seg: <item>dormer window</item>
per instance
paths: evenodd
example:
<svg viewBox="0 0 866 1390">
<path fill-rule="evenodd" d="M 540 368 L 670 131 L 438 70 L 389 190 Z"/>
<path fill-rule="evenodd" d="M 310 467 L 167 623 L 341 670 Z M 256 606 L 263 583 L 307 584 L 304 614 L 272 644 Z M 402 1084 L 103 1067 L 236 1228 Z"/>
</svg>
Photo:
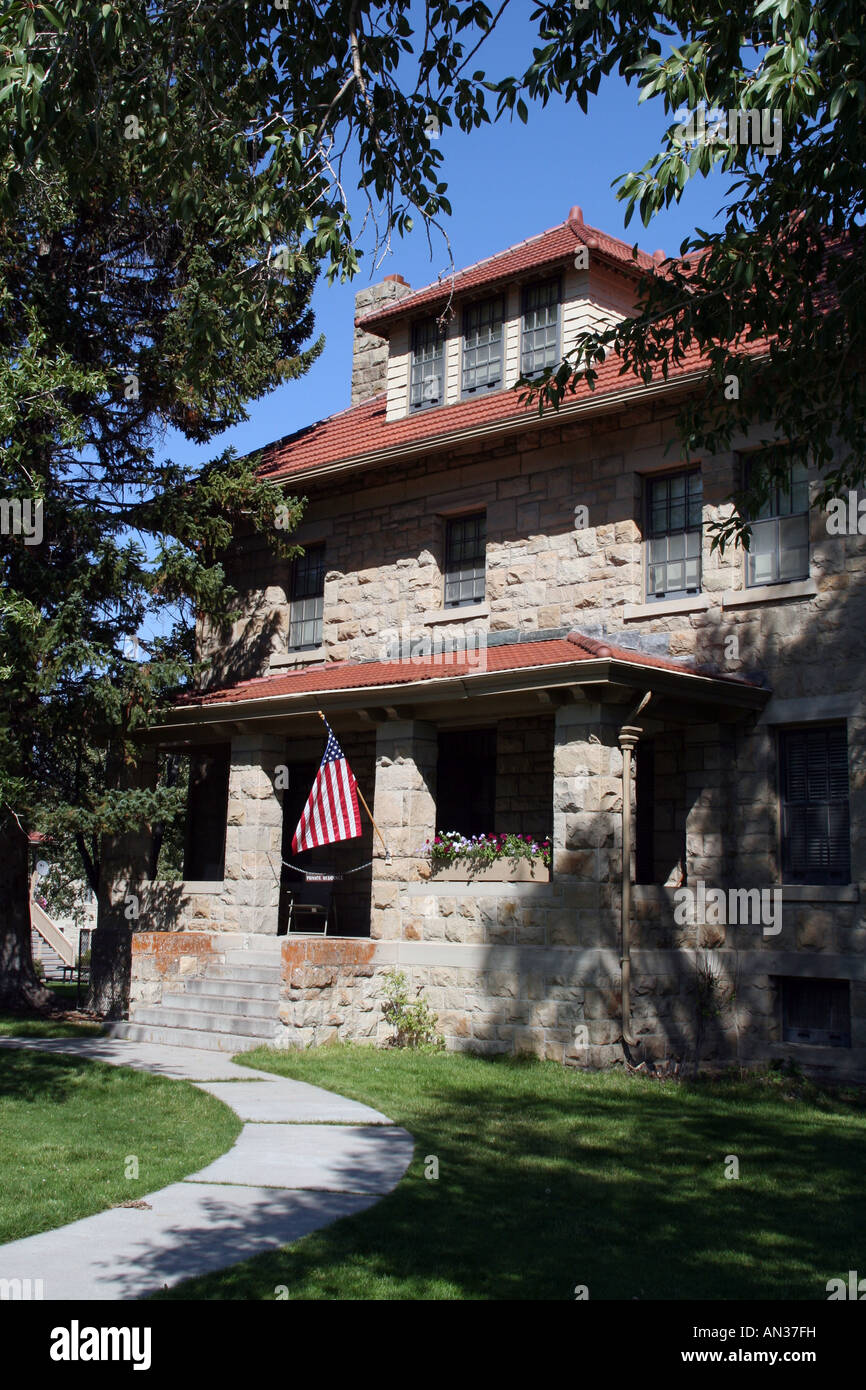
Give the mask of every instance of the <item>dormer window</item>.
<svg viewBox="0 0 866 1390">
<path fill-rule="evenodd" d="M 444 399 L 444 340 L 436 320 L 431 318 L 415 324 L 412 333 L 412 353 L 410 395 L 410 410 L 417 411 L 441 405 Z"/>
<path fill-rule="evenodd" d="M 531 377 L 558 363 L 560 358 L 559 331 L 560 284 L 557 279 L 526 286 L 522 293 L 521 373 L 525 377 Z"/>
<path fill-rule="evenodd" d="M 500 297 L 472 304 L 465 309 L 463 319 L 462 393 L 464 397 L 491 390 L 501 390 L 503 382 L 503 343 L 504 299 Z"/>
</svg>

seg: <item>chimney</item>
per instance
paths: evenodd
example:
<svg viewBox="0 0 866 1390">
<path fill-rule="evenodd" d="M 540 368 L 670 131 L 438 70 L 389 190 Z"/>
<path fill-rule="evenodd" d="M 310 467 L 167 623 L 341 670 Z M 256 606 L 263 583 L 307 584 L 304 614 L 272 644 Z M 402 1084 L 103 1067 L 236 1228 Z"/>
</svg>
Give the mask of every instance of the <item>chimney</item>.
<svg viewBox="0 0 866 1390">
<path fill-rule="evenodd" d="M 389 350 L 388 339 L 355 326 L 354 335 L 351 404 L 356 405 L 387 390 L 387 377 Z M 385 276 L 382 282 L 359 291 L 355 297 L 355 315 L 356 319 L 390 303 L 404 298 L 412 293 L 411 287 L 400 274 Z"/>
</svg>

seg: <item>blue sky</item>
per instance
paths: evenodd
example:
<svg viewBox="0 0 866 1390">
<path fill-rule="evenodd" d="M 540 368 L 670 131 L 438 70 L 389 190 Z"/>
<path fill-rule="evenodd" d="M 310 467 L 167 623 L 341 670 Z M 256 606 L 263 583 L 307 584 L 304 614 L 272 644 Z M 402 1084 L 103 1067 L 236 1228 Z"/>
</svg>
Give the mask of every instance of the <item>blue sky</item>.
<svg viewBox="0 0 866 1390">
<path fill-rule="evenodd" d="M 453 213 L 447 228 L 457 269 L 562 222 L 573 204 L 582 206 L 585 222 L 634 242 L 650 253 L 659 248 L 672 254 L 697 225 L 712 230 L 727 181 L 720 176 L 690 180 L 682 202 L 643 227 L 637 214 L 624 230 L 625 204 L 618 202 L 611 184 L 615 177 L 641 167 L 657 148 L 659 138 L 669 122 L 658 99 L 639 106 L 637 88 L 613 77 L 603 84 L 585 116 L 576 104 L 553 99 L 546 108 L 531 103 L 528 125 L 506 119 L 467 135 L 446 129 L 438 143 L 444 157 L 441 176 L 448 184 Z M 326 349 L 308 374 L 248 406 L 250 419 L 201 448 L 172 433 L 166 439 L 163 451 L 180 462 L 203 461 L 230 444 L 245 453 L 348 406 L 350 398 L 354 297 L 359 289 L 397 272 L 417 289 L 448 268 L 448 250 L 441 237 L 434 237 L 432 261 L 424 232 L 418 224 L 408 238 L 395 238 L 389 257 L 375 269 L 371 255 L 364 255 L 361 272 L 352 283 L 327 285 L 322 278 L 315 291 L 316 332 L 325 333 Z M 534 38 L 524 0 L 519 0 L 472 64 L 496 76 L 523 71 L 530 56 Z M 365 199 L 359 191 L 349 200 L 358 225 L 363 217 Z"/>
</svg>

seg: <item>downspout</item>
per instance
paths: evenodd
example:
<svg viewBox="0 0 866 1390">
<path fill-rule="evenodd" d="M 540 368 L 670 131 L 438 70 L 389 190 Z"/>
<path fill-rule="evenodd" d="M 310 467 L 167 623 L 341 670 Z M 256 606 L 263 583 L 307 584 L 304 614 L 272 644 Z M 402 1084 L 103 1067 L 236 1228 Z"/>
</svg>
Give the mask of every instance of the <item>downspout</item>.
<svg viewBox="0 0 866 1390">
<path fill-rule="evenodd" d="M 629 716 L 627 721 L 620 729 L 618 741 L 622 754 L 622 862 L 621 885 L 621 944 L 622 1036 L 625 1044 L 632 1048 L 637 1042 L 631 1027 L 631 987 L 630 924 L 632 905 L 631 857 L 632 849 L 632 816 L 631 797 L 632 775 L 632 756 L 643 730 L 632 723 L 640 714 L 651 699 L 652 692 L 647 691 Z"/>
</svg>

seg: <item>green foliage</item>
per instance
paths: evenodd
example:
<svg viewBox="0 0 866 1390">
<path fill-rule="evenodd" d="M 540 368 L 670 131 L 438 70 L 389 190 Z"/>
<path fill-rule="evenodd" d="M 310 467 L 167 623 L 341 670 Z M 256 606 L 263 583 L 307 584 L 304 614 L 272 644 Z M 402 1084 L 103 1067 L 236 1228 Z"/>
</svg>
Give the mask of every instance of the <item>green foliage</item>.
<svg viewBox="0 0 866 1390">
<path fill-rule="evenodd" d="M 385 998 L 382 1009 L 384 1020 L 396 1030 L 390 1044 L 394 1047 L 416 1049 L 423 1048 L 444 1049 L 444 1039 L 436 1031 L 437 1015 L 431 1011 L 425 999 L 421 998 L 422 990 L 420 986 L 416 989 L 415 998 L 411 998 L 407 979 L 403 972 L 393 969 L 383 975 L 383 991 Z"/>
<path fill-rule="evenodd" d="M 514 833 L 488 834 L 468 837 L 456 831 L 438 831 L 432 841 L 426 841 L 421 853 L 429 856 L 433 867 L 459 863 L 465 864 L 471 869 L 482 869 L 505 859 L 513 865 L 523 861 L 534 863 L 538 860 L 547 868 L 551 862 L 551 842 L 549 837 L 539 838 Z"/>
<path fill-rule="evenodd" d="M 567 0 L 538 4 L 532 14 L 546 42 L 523 75 L 522 90 L 545 104 L 554 97 L 577 101 L 584 111 L 606 75 L 616 72 L 672 118 L 659 147 L 640 168 L 616 179 L 628 222 L 636 210 L 646 226 L 657 212 L 681 200 L 692 178 L 729 175 L 721 200 L 725 219 L 720 235 L 699 230 L 679 248 L 687 265 L 663 264 L 646 282 L 638 316 L 599 332 L 581 332 L 568 361 L 549 373 L 537 392 L 540 405 L 558 405 L 582 377 L 594 385 L 599 364 L 611 354 L 621 359 L 622 370 L 649 382 L 699 349 L 709 369 L 703 384 L 679 414 L 679 445 L 687 455 L 727 451 L 735 437 L 757 421 L 765 421 L 764 442 L 773 445 L 714 529 L 713 545 L 749 541 L 748 519 L 767 498 L 772 483 L 785 479 L 792 460 L 816 464 L 822 481 L 815 501 L 819 506 L 863 482 L 866 471 L 866 384 L 861 368 L 866 340 L 861 234 L 866 202 L 862 173 L 866 148 L 866 12 L 860 0 L 817 5 L 803 0 L 764 0 L 755 6 L 717 1 L 696 7 L 679 0 L 595 0 L 584 10 Z M 766 156 L 757 145 L 728 139 L 690 142 L 684 135 L 682 113 L 703 103 L 707 111 L 780 112 L 782 143 L 778 154 Z M 499 110 L 510 104 L 518 88 L 498 86 Z"/>
</svg>

